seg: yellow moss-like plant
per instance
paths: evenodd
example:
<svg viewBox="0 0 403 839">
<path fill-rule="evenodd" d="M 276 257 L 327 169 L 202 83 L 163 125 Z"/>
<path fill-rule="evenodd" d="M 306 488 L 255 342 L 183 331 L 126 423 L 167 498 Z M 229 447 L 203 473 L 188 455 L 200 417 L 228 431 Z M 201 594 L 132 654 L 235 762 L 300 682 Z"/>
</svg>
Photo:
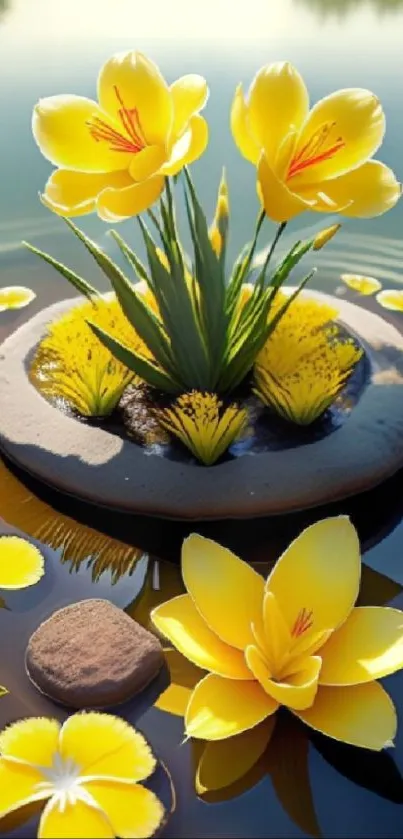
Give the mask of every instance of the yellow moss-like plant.
<svg viewBox="0 0 403 839">
<path fill-rule="evenodd" d="M 182 395 L 171 406 L 158 412 L 158 418 L 162 426 L 172 434 L 180 439 L 185 446 L 190 450 L 197 459 L 206 465 L 212 465 L 241 434 L 247 423 L 247 412 L 235 403 L 225 406 L 216 394 L 205 392 L 193 391 Z"/>
<path fill-rule="evenodd" d="M 338 313 L 335 307 L 302 297 L 295 300 L 277 326 L 259 355 L 254 368 L 255 392 L 261 401 L 286 419 L 300 425 L 308 425 L 320 417 L 334 401 L 362 355 L 361 351 L 351 339 L 342 338 L 334 321 Z M 279 293 L 274 309 L 282 305 L 285 295 Z"/>
<path fill-rule="evenodd" d="M 106 329 L 123 343 L 135 348 L 138 352 L 150 358 L 149 352 L 124 315 L 117 300 L 112 297 L 108 299 L 98 298 L 78 306 L 59 319 L 49 325 L 47 335 L 41 343 L 35 357 L 31 372 L 36 386 L 46 397 L 56 401 L 63 401 L 84 416 L 107 416 L 113 411 L 127 386 L 134 381 L 139 381 L 130 370 L 112 356 L 111 352 L 101 343 L 87 323 L 88 318 L 102 328 Z"/>
</svg>

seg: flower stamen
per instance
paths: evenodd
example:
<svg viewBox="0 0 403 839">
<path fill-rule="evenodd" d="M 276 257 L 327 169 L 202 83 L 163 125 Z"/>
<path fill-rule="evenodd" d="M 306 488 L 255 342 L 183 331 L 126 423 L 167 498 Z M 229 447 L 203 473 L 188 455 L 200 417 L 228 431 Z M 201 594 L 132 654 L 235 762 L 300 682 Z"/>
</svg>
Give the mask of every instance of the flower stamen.
<svg viewBox="0 0 403 839">
<path fill-rule="evenodd" d="M 292 159 L 288 171 L 287 180 L 302 172 L 307 168 L 330 159 L 336 155 L 339 150 L 345 147 L 345 142 L 342 137 L 338 137 L 336 141 L 327 148 L 324 148 L 329 140 L 329 136 L 336 123 L 333 122 L 322 125 Z"/>
<path fill-rule="evenodd" d="M 125 133 L 121 133 L 115 129 L 103 120 L 97 117 L 93 120 L 86 123 L 89 128 L 92 138 L 97 142 L 103 141 L 110 143 L 109 150 L 126 153 L 136 154 L 145 148 L 146 143 L 141 126 L 137 108 L 128 109 L 125 105 L 123 99 L 117 86 L 114 86 L 114 91 L 117 99 L 120 105 L 118 112 L 119 119 L 122 124 Z"/>
<path fill-rule="evenodd" d="M 298 614 L 291 633 L 292 637 L 298 638 L 311 628 L 313 624 L 313 611 L 309 611 L 303 607 Z"/>
</svg>

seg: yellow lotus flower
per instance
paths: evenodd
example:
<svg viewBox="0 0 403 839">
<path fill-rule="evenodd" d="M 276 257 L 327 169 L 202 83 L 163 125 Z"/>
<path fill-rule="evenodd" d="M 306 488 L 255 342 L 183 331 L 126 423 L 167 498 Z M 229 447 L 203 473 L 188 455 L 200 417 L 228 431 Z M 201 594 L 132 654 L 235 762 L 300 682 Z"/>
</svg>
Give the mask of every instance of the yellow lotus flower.
<svg viewBox="0 0 403 839">
<path fill-rule="evenodd" d="M 376 750 L 391 745 L 396 732 L 396 713 L 390 697 L 375 680 L 403 668 L 403 613 L 395 609 L 375 607 L 354 607 L 360 587 L 361 563 L 358 536 L 348 517 L 336 517 L 320 521 L 302 532 L 280 558 L 266 581 L 246 563 L 213 541 L 194 535 L 185 540 L 182 552 L 182 573 L 187 592 L 156 608 L 151 616 L 155 625 L 184 656 L 208 673 L 193 689 L 186 711 L 185 723 L 187 736 L 214 741 L 231 737 L 256 726 L 283 705 L 311 727 L 331 737 L 354 745 Z"/>
<path fill-rule="evenodd" d="M 44 560 L 39 550 L 25 539 L 15 536 L 0 536 L 0 589 L 14 590 L 28 587 L 37 583 L 44 574 Z"/>
<path fill-rule="evenodd" d="M 378 303 L 383 307 L 392 311 L 396 311 L 403 312 L 403 290 L 385 290 L 377 294 L 376 298 Z"/>
<path fill-rule="evenodd" d="M 44 156 L 59 168 L 52 174 L 45 187 L 44 201 L 55 212 L 64 216 L 76 216 L 96 211 L 103 220 L 110 222 L 119 221 L 144 211 L 158 199 L 164 186 L 165 176 L 177 174 L 183 167 L 197 159 L 204 152 L 208 138 L 207 124 L 198 112 L 204 107 L 208 96 L 207 83 L 201 76 L 193 74 L 181 77 L 169 87 L 155 64 L 139 52 L 131 51 L 113 56 L 102 66 L 98 79 L 98 102 L 79 96 L 59 95 L 40 100 L 34 110 L 32 127 L 35 139 Z"/>
<path fill-rule="evenodd" d="M 379 291 L 382 287 L 381 282 L 375 278 L 361 275 L 351 274 L 346 273 L 341 275 L 341 280 L 351 289 L 364 296 L 369 296 Z"/>
<path fill-rule="evenodd" d="M 163 806 L 154 794 L 139 783 L 150 776 L 155 768 L 156 762 L 143 736 L 121 719 L 107 714 L 91 712 L 74 714 L 61 727 L 57 720 L 42 718 L 32 718 L 16 722 L 3 731 L 0 737 L 0 818 L 28 804 L 47 800 L 40 822 L 38 835 L 40 839 L 54 839 L 72 837 L 112 839 L 116 836 L 125 837 L 151 837 L 160 825 L 164 814 Z"/>
<path fill-rule="evenodd" d="M 0 289 L 0 312 L 12 309 L 20 309 L 25 307 L 31 303 L 36 297 L 35 292 L 28 288 L 20 286 L 8 286 Z"/>
<path fill-rule="evenodd" d="M 286 222 L 306 210 L 325 212 L 339 212 L 352 217 L 372 217 L 384 213 L 395 205 L 401 194 L 401 187 L 391 170 L 382 163 L 371 159 L 381 145 L 385 129 L 385 119 L 379 100 L 369 91 L 361 88 L 340 90 L 321 100 L 310 110 L 308 92 L 302 77 L 290 63 L 284 62 L 267 65 L 258 72 L 252 83 L 246 101 L 240 84 L 236 91 L 231 114 L 231 123 L 234 139 L 244 157 L 258 167 L 258 189 L 266 214 L 276 222 Z"/>
</svg>

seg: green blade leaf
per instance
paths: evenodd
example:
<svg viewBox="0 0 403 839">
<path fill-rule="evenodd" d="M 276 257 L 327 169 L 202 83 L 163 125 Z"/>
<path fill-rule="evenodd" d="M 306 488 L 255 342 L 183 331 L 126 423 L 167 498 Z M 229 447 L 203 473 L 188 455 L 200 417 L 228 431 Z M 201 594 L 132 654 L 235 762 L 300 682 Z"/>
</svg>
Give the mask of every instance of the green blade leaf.
<svg viewBox="0 0 403 839">
<path fill-rule="evenodd" d="M 22 244 L 39 257 L 56 269 L 64 278 L 68 280 L 79 293 L 82 294 L 89 299 L 100 296 L 98 291 L 85 280 L 66 266 L 55 259 L 50 255 L 33 246 L 27 242 L 23 241 Z"/>
<path fill-rule="evenodd" d="M 181 388 L 166 372 L 159 368 L 151 362 L 140 356 L 125 345 L 114 338 L 97 325 L 90 321 L 87 321 L 88 325 L 103 344 L 112 354 L 116 359 L 153 387 L 174 394 L 180 392 Z"/>
<path fill-rule="evenodd" d="M 142 280 L 148 282 L 148 275 L 145 267 L 132 249 L 128 245 L 116 230 L 111 230 L 110 233 L 111 237 L 115 240 L 119 248 L 133 269 L 136 275 Z"/>
</svg>

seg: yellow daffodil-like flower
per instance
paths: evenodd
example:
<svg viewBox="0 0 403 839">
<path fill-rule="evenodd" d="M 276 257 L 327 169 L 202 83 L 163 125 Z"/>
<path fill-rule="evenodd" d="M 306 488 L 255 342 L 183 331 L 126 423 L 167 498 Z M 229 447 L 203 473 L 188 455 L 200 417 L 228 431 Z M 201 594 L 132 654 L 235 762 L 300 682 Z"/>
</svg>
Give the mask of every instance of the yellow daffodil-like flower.
<svg viewBox="0 0 403 839">
<path fill-rule="evenodd" d="M 258 189 L 266 214 L 276 222 L 286 222 L 306 210 L 325 212 L 339 212 L 352 217 L 372 217 L 384 213 L 395 205 L 401 194 L 401 187 L 391 170 L 382 163 L 371 159 L 381 145 L 385 129 L 385 119 L 379 100 L 370 91 L 358 88 L 337 91 L 321 100 L 310 110 L 308 92 L 302 77 L 292 65 L 286 62 L 267 65 L 258 72 L 252 83 L 246 101 L 241 86 L 237 88 L 232 108 L 231 123 L 235 141 L 242 154 L 258 168 Z"/>
<path fill-rule="evenodd" d="M 262 402 L 284 418 L 299 425 L 308 425 L 321 416 L 334 401 L 361 357 L 363 352 L 352 340 L 340 337 L 338 328 L 333 322 L 337 314 L 337 309 L 309 298 L 299 297 L 291 305 L 276 327 L 258 356 L 254 369 L 255 393 Z M 271 315 L 273 317 L 286 299 L 284 293 L 278 293 Z"/>
<path fill-rule="evenodd" d="M 117 300 L 113 295 L 108 298 L 98 298 L 92 302 L 86 302 L 76 307 L 49 325 L 47 335 L 40 344 L 35 357 L 31 373 L 38 389 L 49 399 L 64 401 L 84 416 L 105 416 L 111 413 L 116 406 L 125 389 L 134 379 L 133 373 L 113 357 L 110 352 L 98 339 L 86 322 L 91 320 L 127 345 L 136 349 L 145 357 L 149 357 L 148 350 L 125 317 Z"/>
<path fill-rule="evenodd" d="M 36 297 L 35 292 L 28 288 L 20 286 L 11 286 L 7 287 L 0 288 L 0 312 L 7 310 L 20 309 L 25 307 L 31 303 Z"/>
<path fill-rule="evenodd" d="M 304 530 L 282 555 L 266 581 L 246 563 L 217 543 L 194 534 L 185 540 L 182 551 L 182 574 L 187 593 L 165 603 L 151 612 L 154 624 L 185 657 L 208 673 L 193 690 L 186 711 L 185 724 L 187 736 L 214 741 L 231 737 L 256 726 L 284 706 L 310 726 L 326 735 L 353 745 L 376 750 L 392 745 L 397 725 L 395 708 L 389 696 L 376 680 L 403 668 L 403 613 L 395 609 L 376 607 L 354 607 L 359 592 L 361 572 L 359 541 L 355 529 L 346 516 L 323 520 Z"/>
<path fill-rule="evenodd" d="M 383 307 L 392 311 L 403 312 L 403 290 L 385 290 L 377 294 L 376 298 L 378 303 Z"/>
<path fill-rule="evenodd" d="M 183 444 L 191 451 L 196 458 L 206 465 L 211 465 L 216 462 L 227 449 L 241 434 L 247 424 L 247 412 L 236 404 L 225 405 L 216 394 L 193 391 L 182 395 L 168 408 L 158 411 L 158 420 L 165 429 L 180 439 Z"/>
<path fill-rule="evenodd" d="M 80 96 L 60 95 L 40 100 L 35 107 L 33 117 L 33 135 L 43 155 L 59 168 L 52 174 L 45 187 L 44 201 L 53 211 L 64 216 L 76 216 L 96 211 L 103 220 L 110 222 L 119 221 L 144 211 L 158 199 L 164 186 L 165 176 L 177 174 L 183 167 L 200 157 L 207 145 L 208 131 L 206 122 L 198 113 L 206 103 L 208 91 L 205 79 L 194 74 L 184 76 L 168 86 L 156 65 L 140 52 L 131 51 L 114 56 L 103 65 L 98 78 L 98 103 Z"/>
<path fill-rule="evenodd" d="M 110 839 L 114 837 L 151 837 L 160 825 L 164 814 L 163 806 L 153 793 L 139 783 L 149 777 L 155 768 L 156 762 L 143 736 L 121 719 L 107 714 L 91 712 L 72 715 L 61 727 L 57 720 L 42 718 L 31 718 L 14 723 L 2 732 L 0 739 L 0 818 L 30 803 L 47 801 L 39 825 L 39 839 L 61 839 L 67 837 Z"/>
<path fill-rule="evenodd" d="M 14 590 L 28 587 L 34 585 L 41 579 L 44 574 L 44 561 L 40 551 L 26 540 L 19 536 L 0 536 L 0 589 Z"/>
<path fill-rule="evenodd" d="M 382 287 L 381 282 L 375 278 L 366 276 L 346 273 L 341 275 L 341 279 L 351 290 L 355 291 L 364 296 L 369 296 L 379 291 Z"/>
</svg>

